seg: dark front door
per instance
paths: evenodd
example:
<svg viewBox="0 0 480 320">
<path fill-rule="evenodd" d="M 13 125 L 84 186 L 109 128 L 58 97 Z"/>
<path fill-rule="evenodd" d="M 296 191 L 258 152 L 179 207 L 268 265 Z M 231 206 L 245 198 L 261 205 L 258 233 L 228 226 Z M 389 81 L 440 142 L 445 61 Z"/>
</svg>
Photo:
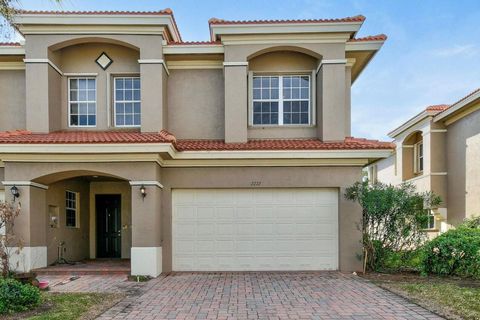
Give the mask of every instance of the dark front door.
<svg viewBox="0 0 480 320">
<path fill-rule="evenodd" d="M 121 258 L 121 253 L 121 195 L 96 195 L 96 211 L 97 233 L 97 258 Z"/>
</svg>

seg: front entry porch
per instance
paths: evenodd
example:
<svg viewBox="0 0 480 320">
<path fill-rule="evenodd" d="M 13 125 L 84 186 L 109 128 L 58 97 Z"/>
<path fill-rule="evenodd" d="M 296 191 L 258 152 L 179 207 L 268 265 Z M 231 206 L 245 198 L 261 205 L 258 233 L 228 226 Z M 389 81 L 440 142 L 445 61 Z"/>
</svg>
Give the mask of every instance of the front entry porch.
<svg viewBox="0 0 480 320">
<path fill-rule="evenodd" d="M 24 272 L 33 270 L 39 274 L 70 274 L 74 275 L 95 274 L 125 274 L 157 276 L 162 272 L 162 258 L 160 226 L 160 193 L 161 189 L 155 179 L 146 179 L 146 175 L 156 177 L 157 164 L 81 164 L 77 163 L 59 164 L 29 164 L 27 171 L 22 163 L 10 163 L 6 165 L 4 187 L 15 186 L 19 191 L 19 197 L 13 202 L 22 207 L 12 232 L 22 240 L 23 248 L 20 254 L 12 257 L 12 265 L 16 265 L 17 271 Z M 142 197 L 140 189 L 148 193 L 148 197 Z M 80 169 L 63 170 L 74 166 Z M 49 174 L 37 175 L 48 170 Z M 93 170 L 83 169 L 91 166 Z M 7 201 L 13 201 L 13 195 Z"/>
<path fill-rule="evenodd" d="M 45 275 L 68 275 L 77 276 L 84 275 L 107 275 L 111 274 L 130 275 L 131 270 L 130 265 L 130 259 L 96 259 L 92 260 L 86 260 L 74 263 L 75 264 L 59 264 L 31 270 L 40 276 Z"/>
</svg>

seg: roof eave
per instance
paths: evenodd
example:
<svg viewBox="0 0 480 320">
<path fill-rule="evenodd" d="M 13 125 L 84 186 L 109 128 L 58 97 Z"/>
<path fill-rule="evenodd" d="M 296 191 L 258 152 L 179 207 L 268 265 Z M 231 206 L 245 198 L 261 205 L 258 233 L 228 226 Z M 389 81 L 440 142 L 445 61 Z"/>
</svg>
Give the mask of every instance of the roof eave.
<svg viewBox="0 0 480 320">
<path fill-rule="evenodd" d="M 429 117 L 433 117 L 436 113 L 437 112 L 427 111 L 425 110 L 418 114 L 412 118 L 411 118 L 398 127 L 387 134 L 387 136 L 393 139 L 403 132 L 407 130 L 415 125 L 421 121 Z"/>
<path fill-rule="evenodd" d="M 318 22 L 292 23 L 260 23 L 226 24 L 214 23 L 209 25 L 212 41 L 219 41 L 222 35 L 262 34 L 302 33 L 349 33 L 351 38 L 356 34 L 363 24 L 363 21 L 357 21 L 353 22 Z"/>
<path fill-rule="evenodd" d="M 57 14 L 47 14 L 24 13 L 14 16 L 14 24 L 20 33 L 27 34 L 25 26 L 50 25 L 60 26 L 65 25 L 116 25 L 127 26 L 131 25 L 142 26 L 149 26 L 153 25 L 160 26 L 166 26 L 173 41 L 179 42 L 182 41 L 181 37 L 173 16 L 169 14 L 132 14 Z"/>
<path fill-rule="evenodd" d="M 449 108 L 441 112 L 434 117 L 434 122 L 443 121 L 447 119 L 462 110 L 463 108 L 468 107 L 473 103 L 477 101 L 477 99 L 480 103 L 480 89 L 479 91 L 468 97 L 453 105 Z"/>
</svg>

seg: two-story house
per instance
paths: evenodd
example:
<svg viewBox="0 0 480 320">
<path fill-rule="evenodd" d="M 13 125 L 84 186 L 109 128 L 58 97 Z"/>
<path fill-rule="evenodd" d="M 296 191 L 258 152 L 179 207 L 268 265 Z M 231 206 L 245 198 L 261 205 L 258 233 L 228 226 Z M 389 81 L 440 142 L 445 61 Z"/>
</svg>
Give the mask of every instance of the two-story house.
<svg viewBox="0 0 480 320">
<path fill-rule="evenodd" d="M 460 223 L 465 219 L 480 215 L 480 89 L 478 89 L 451 105 L 444 104 L 430 106 L 395 129 L 388 134 L 393 140 L 396 147 L 390 157 L 371 163 L 368 167 L 368 173 L 371 181 L 376 181 L 396 185 L 406 182 L 415 185 L 419 192 L 432 192 L 442 197 L 442 203 L 432 211 L 427 229 L 432 237 Z"/>
<path fill-rule="evenodd" d="M 25 270 L 46 266 L 56 261 L 59 250 L 68 261 L 103 258 L 131 258 L 131 274 L 156 276 L 167 271 L 278 270 L 336 270 L 349 271 L 361 269 L 361 234 L 357 227 L 361 217 L 360 206 L 344 199 L 344 189 L 362 178 L 362 168 L 372 161 L 388 156 L 393 147 L 390 143 L 350 138 L 350 87 L 386 40 L 385 35 L 355 38 L 365 18 L 358 16 L 339 19 L 236 21 L 213 19 L 209 21 L 211 40 L 204 42 L 183 42 L 171 9 L 156 12 L 52 12 L 22 11 L 15 17 L 16 27 L 26 40 L 20 44 L 1 44 L 0 50 L 0 177 L 5 197 L 21 204 L 21 213 L 13 231 L 24 240 L 24 250 L 17 258 Z"/>
</svg>

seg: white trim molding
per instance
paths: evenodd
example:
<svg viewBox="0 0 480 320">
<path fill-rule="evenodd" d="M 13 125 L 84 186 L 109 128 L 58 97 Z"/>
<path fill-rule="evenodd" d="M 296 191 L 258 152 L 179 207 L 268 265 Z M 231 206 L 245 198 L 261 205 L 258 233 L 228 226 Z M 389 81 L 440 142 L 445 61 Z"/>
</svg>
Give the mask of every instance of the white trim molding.
<svg viewBox="0 0 480 320">
<path fill-rule="evenodd" d="M 131 247 L 131 275 L 136 276 L 148 276 L 155 277 L 159 276 L 162 272 L 162 247 Z"/>
<path fill-rule="evenodd" d="M 316 70 L 316 73 L 318 73 L 322 67 L 323 65 L 328 64 L 345 64 L 345 66 L 348 62 L 348 59 L 329 59 L 325 60 L 321 60 Z"/>
<path fill-rule="evenodd" d="M 249 63 L 247 62 L 223 62 L 223 66 L 225 67 L 236 66 L 248 66 Z"/>
<path fill-rule="evenodd" d="M 46 63 L 50 65 L 56 71 L 61 75 L 63 76 L 64 75 L 60 68 L 54 64 L 51 60 L 44 58 L 46 59 L 35 59 L 31 58 L 33 59 L 24 59 L 24 63 Z"/>
<path fill-rule="evenodd" d="M 165 70 L 168 76 L 170 73 L 168 69 L 167 65 L 164 59 L 139 59 L 138 62 L 140 64 L 162 64 L 162 65 Z"/>
<path fill-rule="evenodd" d="M 186 45 L 167 45 L 163 47 L 163 54 L 220 54 L 224 54 L 224 47 L 222 44 L 214 45 L 208 44 L 204 45 L 200 45 L 196 44 L 194 45 L 184 44 Z"/>
<path fill-rule="evenodd" d="M 47 185 L 45 185 L 38 183 L 30 181 L 2 181 L 2 184 L 5 186 L 25 186 L 34 187 L 46 190 L 49 188 Z"/>
<path fill-rule="evenodd" d="M 25 63 L 21 61 L 14 61 L 10 62 L 0 62 L 0 70 L 25 70 Z"/>
<path fill-rule="evenodd" d="M 161 189 L 165 188 L 164 187 L 159 181 L 129 181 L 129 184 L 132 186 L 155 186 Z"/>
<path fill-rule="evenodd" d="M 173 60 L 175 61 L 168 61 L 167 64 L 168 68 L 172 70 L 179 69 L 222 69 L 223 67 L 222 61 L 216 60 L 187 60 L 177 61 Z"/>
<path fill-rule="evenodd" d="M 20 249 L 20 251 L 18 247 L 8 247 L 7 251 L 11 252 L 10 265 L 18 272 L 28 272 L 34 269 L 40 268 L 47 267 L 47 247 L 43 246 L 29 247 L 27 246 Z M 20 252 L 17 254 L 17 250 Z"/>
</svg>

